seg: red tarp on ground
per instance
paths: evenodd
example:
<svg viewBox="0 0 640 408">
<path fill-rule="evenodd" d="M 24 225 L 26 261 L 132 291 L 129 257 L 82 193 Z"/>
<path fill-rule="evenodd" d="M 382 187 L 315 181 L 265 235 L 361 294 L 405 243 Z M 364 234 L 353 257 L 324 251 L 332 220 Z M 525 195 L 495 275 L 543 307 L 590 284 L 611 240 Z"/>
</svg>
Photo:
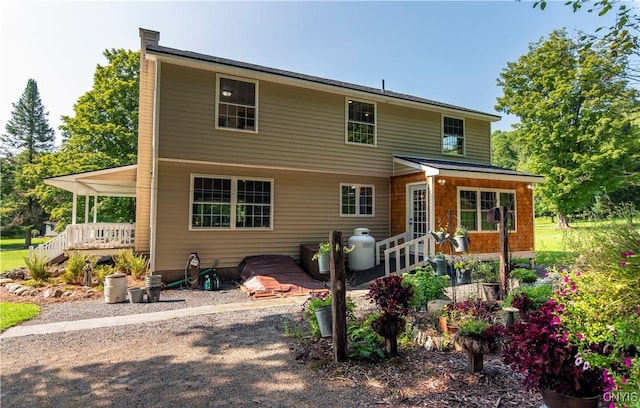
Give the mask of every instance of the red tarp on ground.
<svg viewBox="0 0 640 408">
<path fill-rule="evenodd" d="M 242 289 L 247 292 L 254 299 L 268 297 L 281 297 L 307 295 L 312 292 L 322 291 L 327 290 L 323 283 L 312 278 L 301 269 L 290 256 L 284 255 L 258 255 L 245 257 L 239 266 L 241 272 L 242 284 Z"/>
</svg>

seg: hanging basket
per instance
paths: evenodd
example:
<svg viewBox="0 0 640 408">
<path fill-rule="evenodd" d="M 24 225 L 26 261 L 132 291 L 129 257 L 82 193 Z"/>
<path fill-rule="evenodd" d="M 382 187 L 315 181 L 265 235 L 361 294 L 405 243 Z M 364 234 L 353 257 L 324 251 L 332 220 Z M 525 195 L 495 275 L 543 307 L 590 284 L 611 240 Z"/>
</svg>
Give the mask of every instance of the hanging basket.
<svg viewBox="0 0 640 408">
<path fill-rule="evenodd" d="M 454 246 L 456 252 L 468 252 L 469 250 L 469 240 L 467 236 L 454 236 L 453 238 L 455 242 Z"/>
</svg>

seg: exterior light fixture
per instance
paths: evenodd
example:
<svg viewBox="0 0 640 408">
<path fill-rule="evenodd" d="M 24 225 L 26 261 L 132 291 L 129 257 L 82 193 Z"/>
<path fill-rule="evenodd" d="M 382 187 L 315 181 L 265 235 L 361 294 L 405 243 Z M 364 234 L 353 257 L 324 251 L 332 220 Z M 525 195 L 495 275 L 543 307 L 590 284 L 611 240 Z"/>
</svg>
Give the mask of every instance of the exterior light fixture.
<svg viewBox="0 0 640 408">
<path fill-rule="evenodd" d="M 222 93 L 223 96 L 226 97 L 231 97 L 233 93 L 229 90 L 223 90 Z"/>
<path fill-rule="evenodd" d="M 439 179 L 437 180 L 438 184 L 442 185 L 446 184 L 446 180 L 444 179 Z"/>
</svg>

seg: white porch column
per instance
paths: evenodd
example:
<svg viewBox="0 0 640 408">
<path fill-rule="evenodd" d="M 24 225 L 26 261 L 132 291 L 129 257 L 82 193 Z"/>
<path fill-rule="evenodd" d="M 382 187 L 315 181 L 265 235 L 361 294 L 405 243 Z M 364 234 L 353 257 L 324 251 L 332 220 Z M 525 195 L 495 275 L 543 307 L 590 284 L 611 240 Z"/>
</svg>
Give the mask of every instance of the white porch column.
<svg viewBox="0 0 640 408">
<path fill-rule="evenodd" d="M 72 207 L 72 225 L 75 225 L 77 222 L 77 193 L 74 192 L 73 194 Z"/>
<path fill-rule="evenodd" d="M 97 223 L 97 213 L 98 195 L 94 196 L 93 214 L 93 223 Z"/>
<path fill-rule="evenodd" d="M 87 193 L 85 196 L 85 217 L 84 222 L 86 225 L 89 221 L 89 196 Z"/>
</svg>

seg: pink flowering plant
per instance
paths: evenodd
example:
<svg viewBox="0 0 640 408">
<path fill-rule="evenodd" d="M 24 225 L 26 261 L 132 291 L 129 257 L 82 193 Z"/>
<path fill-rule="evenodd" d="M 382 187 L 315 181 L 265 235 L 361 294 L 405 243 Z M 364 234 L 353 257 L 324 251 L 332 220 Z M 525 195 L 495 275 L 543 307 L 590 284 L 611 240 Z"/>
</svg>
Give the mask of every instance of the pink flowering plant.
<svg viewBox="0 0 640 408">
<path fill-rule="evenodd" d="M 558 318 L 567 331 L 569 341 L 577 346 L 581 363 L 602 370 L 605 383 L 604 396 L 609 407 L 628 407 L 629 401 L 617 400 L 618 396 L 638 396 L 640 388 L 640 232 L 632 226 L 617 226 L 619 233 L 601 240 L 581 239 L 590 247 L 581 249 L 582 256 L 574 269 L 561 272 L 560 277 L 561 284 L 556 297 L 563 307 L 562 313 L 557 313 Z M 635 402 L 640 406 L 640 401 Z"/>
<path fill-rule="evenodd" d="M 580 397 L 588 397 L 600 395 L 603 391 L 604 385 L 602 370 L 590 367 L 581 357 L 578 348 L 569 342 L 567 330 L 561 324 L 558 315 L 564 309 L 553 298 L 536 310 L 531 312 L 527 321 L 519 321 L 508 327 L 504 340 L 503 361 L 515 371 L 524 375 L 523 384 L 526 390 L 533 391 L 540 391 L 544 389 L 549 389 L 565 395 Z"/>
</svg>

